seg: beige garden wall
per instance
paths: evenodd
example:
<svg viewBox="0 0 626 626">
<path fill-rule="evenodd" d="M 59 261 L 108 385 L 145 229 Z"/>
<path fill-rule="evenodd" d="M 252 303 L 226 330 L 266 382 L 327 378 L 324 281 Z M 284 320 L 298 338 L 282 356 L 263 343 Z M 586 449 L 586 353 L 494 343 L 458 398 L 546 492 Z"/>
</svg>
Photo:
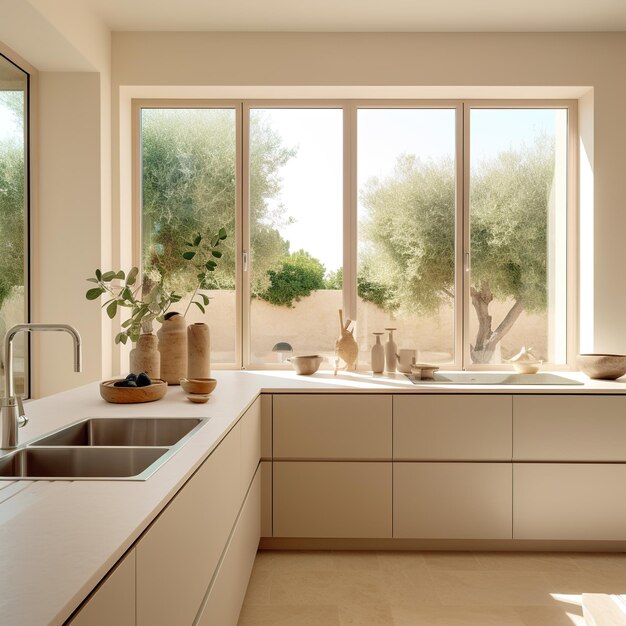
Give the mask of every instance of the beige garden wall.
<svg viewBox="0 0 626 626">
<path fill-rule="evenodd" d="M 135 97 L 268 97 L 275 96 L 323 97 L 475 97 L 482 94 L 505 97 L 572 96 L 594 95 L 583 102 L 587 136 L 592 135 L 593 153 L 588 156 L 593 166 L 590 192 L 585 195 L 582 210 L 593 228 L 584 230 L 587 275 L 581 300 L 594 321 L 586 328 L 585 345 L 588 350 L 626 352 L 626 333 L 622 332 L 626 298 L 626 283 L 621 280 L 620 269 L 624 262 L 624 250 L 626 182 L 624 156 L 626 134 L 624 60 L 626 56 L 626 33 L 490 33 L 418 34 L 402 33 L 113 33 L 112 46 L 113 102 L 113 205 L 119 228 L 132 214 L 130 190 L 130 98 Z M 127 257 L 131 242 L 130 234 L 120 239 L 119 258 Z"/>
</svg>

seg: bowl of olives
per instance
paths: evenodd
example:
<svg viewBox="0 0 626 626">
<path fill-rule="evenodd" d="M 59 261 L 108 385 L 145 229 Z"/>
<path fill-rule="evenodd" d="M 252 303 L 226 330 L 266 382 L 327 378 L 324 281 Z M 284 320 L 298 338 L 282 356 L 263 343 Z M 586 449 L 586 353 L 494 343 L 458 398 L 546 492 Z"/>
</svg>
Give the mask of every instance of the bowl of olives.
<svg viewBox="0 0 626 626">
<path fill-rule="evenodd" d="M 103 381 L 100 385 L 100 393 L 102 398 L 108 402 L 115 403 L 139 403 L 157 401 L 164 397 L 167 391 L 167 383 L 159 379 L 151 379 L 145 372 L 137 374 L 131 373 L 126 378 Z"/>
</svg>

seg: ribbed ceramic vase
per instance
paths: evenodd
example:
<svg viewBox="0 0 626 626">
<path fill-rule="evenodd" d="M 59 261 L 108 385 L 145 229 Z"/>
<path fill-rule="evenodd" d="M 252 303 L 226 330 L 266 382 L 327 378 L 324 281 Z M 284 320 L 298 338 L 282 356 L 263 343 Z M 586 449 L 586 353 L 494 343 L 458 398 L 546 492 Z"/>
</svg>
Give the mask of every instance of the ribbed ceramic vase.
<svg viewBox="0 0 626 626">
<path fill-rule="evenodd" d="M 187 331 L 185 318 L 176 312 L 167 316 L 157 333 L 159 341 L 158 347 L 160 354 L 160 378 L 170 385 L 180 385 L 180 379 L 186 377 L 187 373 Z"/>
<path fill-rule="evenodd" d="M 145 333 L 140 335 L 135 346 L 130 352 L 129 359 L 130 373 L 138 374 L 144 372 L 153 380 L 160 378 L 160 353 L 158 349 L 158 337 L 151 333 Z"/>
<path fill-rule="evenodd" d="M 187 378 L 205 378 L 210 377 L 210 336 L 208 324 L 202 323 L 195 323 L 187 326 L 187 349 L 188 353 L 187 364 Z"/>
</svg>

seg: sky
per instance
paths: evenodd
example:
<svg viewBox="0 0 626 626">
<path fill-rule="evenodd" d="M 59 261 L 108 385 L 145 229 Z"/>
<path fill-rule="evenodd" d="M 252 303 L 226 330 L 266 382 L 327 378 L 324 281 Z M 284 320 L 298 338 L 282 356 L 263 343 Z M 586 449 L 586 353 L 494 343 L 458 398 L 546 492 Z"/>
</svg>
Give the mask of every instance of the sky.
<svg viewBox="0 0 626 626">
<path fill-rule="evenodd" d="M 11 110 L 0 101 L 0 141 L 9 138 L 17 140 L 23 140 L 23 131 L 17 123 L 14 115 Z"/>
<path fill-rule="evenodd" d="M 343 203 L 342 136 L 342 111 L 337 109 L 265 109 L 251 113 L 264 115 L 283 138 L 284 145 L 297 148 L 297 155 L 282 168 L 282 194 L 274 201 L 283 203 L 294 223 L 283 228 L 280 234 L 290 242 L 291 252 L 303 248 L 322 261 L 329 272 L 342 266 L 342 207 Z M 361 109 L 358 113 L 357 166 L 357 187 L 373 176 L 383 179 L 392 173 L 396 159 L 401 154 L 414 154 L 424 159 L 455 158 L 455 111 L 450 109 Z M 547 109 L 507 110 L 503 109 L 471 111 L 471 161 L 493 157 L 509 148 L 532 142 L 534 137 L 543 132 L 554 136 L 558 116 L 565 113 Z"/>
</svg>

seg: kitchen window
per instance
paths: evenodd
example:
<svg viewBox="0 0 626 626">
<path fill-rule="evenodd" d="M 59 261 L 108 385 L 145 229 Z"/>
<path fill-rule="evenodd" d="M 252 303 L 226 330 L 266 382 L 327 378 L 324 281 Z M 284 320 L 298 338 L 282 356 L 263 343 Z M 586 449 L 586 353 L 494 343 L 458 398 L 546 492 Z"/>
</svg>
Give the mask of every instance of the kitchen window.
<svg viewBox="0 0 626 626">
<path fill-rule="evenodd" d="M 373 333 L 394 327 L 399 348 L 414 348 L 418 359 L 452 369 L 501 369 L 524 346 L 552 368 L 566 368 L 576 349 L 576 290 L 575 103 L 570 101 L 140 101 L 133 105 L 140 155 L 135 167 L 141 238 L 137 250 L 146 276 L 165 270 L 183 291 L 185 272 L 165 262 L 190 231 L 228 229 L 227 248 L 211 289 L 206 320 L 211 328 L 213 362 L 222 367 L 281 368 L 292 353 L 332 356 L 339 331 L 338 308 L 356 322 L 360 369 L 368 370 Z"/>
</svg>

